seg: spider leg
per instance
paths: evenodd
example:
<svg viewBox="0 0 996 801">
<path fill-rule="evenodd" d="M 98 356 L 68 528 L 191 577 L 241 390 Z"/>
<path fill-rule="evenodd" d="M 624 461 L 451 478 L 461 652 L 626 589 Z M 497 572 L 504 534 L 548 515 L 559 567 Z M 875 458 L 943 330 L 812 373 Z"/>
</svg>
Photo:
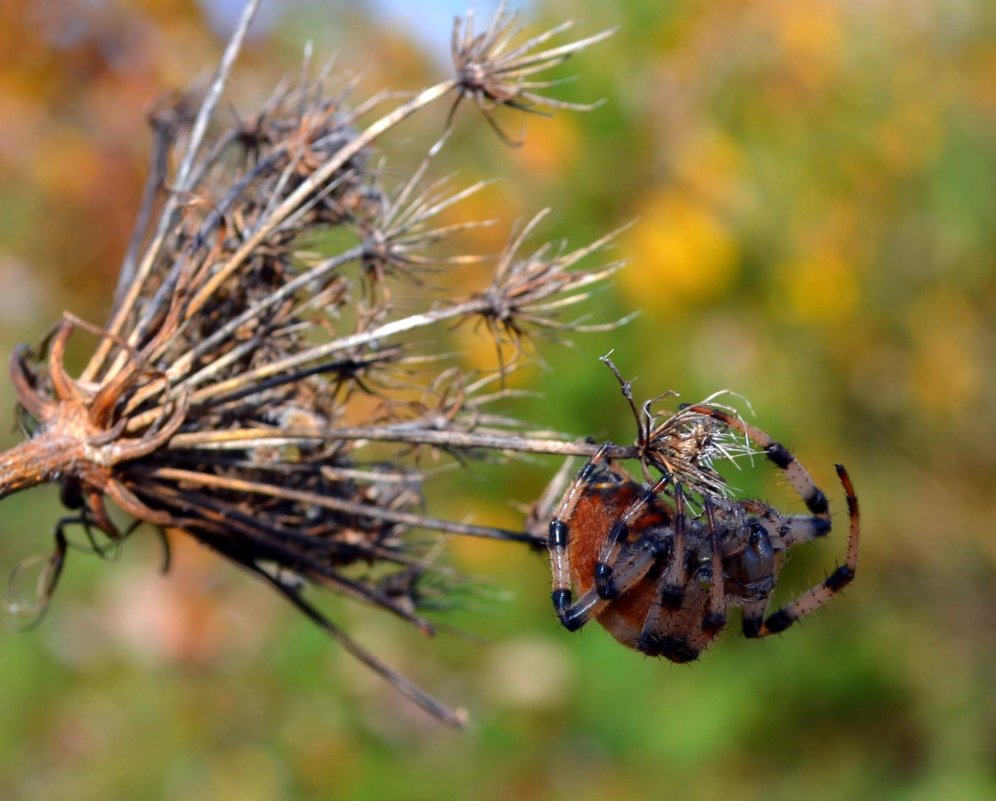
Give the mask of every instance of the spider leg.
<svg viewBox="0 0 996 801">
<path fill-rule="evenodd" d="M 838 567 L 823 581 L 817 584 L 763 620 L 765 603 L 761 602 L 745 606 L 743 629 L 745 637 L 763 637 L 783 631 L 799 619 L 811 613 L 828 602 L 854 579 L 858 564 L 858 549 L 860 533 L 860 514 L 858 502 L 848 473 L 842 465 L 835 466 L 845 492 L 849 514 L 849 536 L 844 564 Z"/>
<path fill-rule="evenodd" d="M 739 503 L 744 511 L 756 517 L 766 530 L 777 550 L 785 550 L 796 544 L 807 542 L 826 536 L 831 530 L 830 521 L 824 517 L 804 515 L 781 515 L 776 510 L 761 502 L 747 499 Z"/>
<path fill-rule="evenodd" d="M 796 544 L 807 542 L 824 537 L 830 532 L 830 521 L 819 517 L 813 517 L 801 515 L 785 516 L 775 532 L 775 539 L 780 542 L 782 548 L 786 549 Z"/>
<path fill-rule="evenodd" d="M 713 503 L 707 497 L 705 507 L 711 551 L 708 576 L 709 598 L 707 610 L 701 626 L 702 632 L 708 636 L 707 642 L 712 639 L 726 626 L 726 605 L 722 559 L 715 522 Z M 699 581 L 704 583 L 705 578 L 700 567 Z"/>
<path fill-rule="evenodd" d="M 722 578 L 722 559 L 717 535 L 712 503 L 707 498 L 705 508 L 708 524 L 710 555 L 709 561 L 699 567 L 691 585 L 687 580 L 688 568 L 685 544 L 687 523 L 684 498 L 679 485 L 675 486 L 675 529 L 674 546 L 669 564 L 658 584 L 657 593 L 659 601 L 652 606 L 636 646 L 643 653 L 654 656 L 662 656 L 674 662 L 683 663 L 695 660 L 726 624 L 725 599 Z"/>
<path fill-rule="evenodd" d="M 570 555 L 568 548 L 570 537 L 570 530 L 566 520 L 570 519 L 586 485 L 591 483 L 600 466 L 605 460 L 606 444 L 583 466 L 570 488 L 565 494 L 557 511 L 549 525 L 548 543 L 553 581 L 552 601 L 559 618 L 567 626 L 565 615 L 572 604 Z M 587 620 L 586 616 L 575 628 L 579 627 Z"/>
<path fill-rule="evenodd" d="M 616 564 L 622 550 L 629 538 L 632 524 L 644 511 L 649 503 L 653 501 L 670 479 L 669 475 L 662 478 L 651 487 L 645 487 L 643 493 L 613 525 L 600 549 L 595 570 L 595 584 L 599 596 L 605 599 L 616 598 L 620 593 L 619 587 L 625 579 L 616 575 Z"/>
<path fill-rule="evenodd" d="M 529 509 L 528 516 L 524 527 L 527 533 L 535 536 L 538 542 L 542 539 L 545 543 L 545 538 L 542 532 L 548 529 L 548 521 L 553 517 L 554 509 L 559 505 L 559 501 L 563 496 L 568 484 L 571 480 L 571 467 L 573 457 L 567 457 L 558 471 L 545 488 L 541 496 Z"/>
<path fill-rule="evenodd" d="M 624 548 L 615 563 L 611 581 L 600 586 L 596 586 L 596 594 L 603 600 L 610 601 L 624 594 L 643 578 L 666 547 L 668 540 L 663 538 L 656 530 L 652 530 Z"/>
<path fill-rule="evenodd" d="M 672 627 L 666 624 L 681 608 L 685 600 L 686 567 L 685 548 L 687 518 L 684 494 L 680 483 L 676 483 L 674 489 L 674 502 L 675 506 L 674 529 L 670 558 L 657 584 L 654 603 L 650 607 L 635 647 L 643 653 L 654 656 L 665 655 L 682 649 L 670 647 L 678 640 L 669 633 Z"/>
<path fill-rule="evenodd" d="M 592 588 L 586 592 L 574 603 L 570 603 L 572 595 L 569 589 L 565 590 L 567 597 L 567 605 L 562 608 L 558 607 L 557 589 L 554 592 L 554 603 L 560 623 L 569 631 L 576 631 L 585 625 L 590 620 L 599 614 L 610 601 L 600 598 L 596 590 Z"/>
<path fill-rule="evenodd" d="M 720 421 L 728 427 L 739 430 L 750 440 L 760 446 L 771 461 L 786 474 L 787 478 L 813 515 L 829 522 L 829 508 L 826 496 L 816 485 L 808 471 L 791 453 L 786 447 L 772 438 L 765 432 L 720 409 L 700 404 L 693 404 L 682 408 Z"/>
<path fill-rule="evenodd" d="M 647 652 L 642 644 L 651 642 L 661 629 L 662 621 L 665 611 L 672 613 L 681 609 L 685 599 L 687 563 L 685 556 L 686 546 L 686 508 L 684 495 L 680 483 L 676 483 L 674 490 L 675 513 L 674 518 L 674 532 L 670 559 L 657 584 L 655 595 L 657 600 L 652 606 L 644 622 L 639 641 L 639 650 Z"/>
<path fill-rule="evenodd" d="M 621 551 L 615 566 L 614 576 L 607 597 L 602 593 L 606 590 L 595 587 L 582 594 L 578 601 L 571 605 L 562 612 L 558 611 L 558 616 L 562 624 L 570 631 L 575 631 L 601 612 L 612 600 L 619 597 L 634 587 L 644 578 L 666 547 L 667 541 L 652 530 L 632 543 L 627 544 Z"/>
<path fill-rule="evenodd" d="M 684 592 L 687 579 L 686 540 L 686 527 L 687 519 L 684 493 L 680 483 L 676 483 L 674 489 L 675 518 L 674 525 L 673 553 L 669 564 L 661 578 L 658 588 L 662 608 L 674 610 L 681 608 L 684 598 Z"/>
<path fill-rule="evenodd" d="M 575 602 L 571 590 L 570 521 L 585 490 L 598 482 L 606 459 L 605 454 L 608 448 L 607 443 L 586 463 L 566 493 L 549 527 L 548 547 L 550 553 L 553 582 L 552 601 L 559 620 L 569 631 L 577 630 L 606 606 L 610 600 L 617 597 L 638 582 L 649 570 L 660 551 L 661 544 L 658 537 L 644 537 L 624 547 L 630 524 L 646 507 L 658 488 L 647 489 L 643 496 L 633 503 L 613 526 L 608 539 L 616 544 L 608 546 L 608 556 L 604 559 L 600 558 L 596 574 L 596 587 L 588 589 Z M 607 553 L 604 544 L 600 553 Z"/>
</svg>

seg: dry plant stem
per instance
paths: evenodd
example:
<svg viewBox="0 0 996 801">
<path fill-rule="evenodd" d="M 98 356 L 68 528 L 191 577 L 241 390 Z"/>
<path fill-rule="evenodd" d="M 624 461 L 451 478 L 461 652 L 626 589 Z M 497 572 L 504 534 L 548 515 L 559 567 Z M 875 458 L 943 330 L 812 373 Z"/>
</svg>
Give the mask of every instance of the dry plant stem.
<svg viewBox="0 0 996 801">
<path fill-rule="evenodd" d="M 591 457 L 601 449 L 609 459 L 638 459 L 642 453 L 639 447 L 608 444 L 596 442 L 563 440 L 543 437 L 496 434 L 492 435 L 426 428 L 405 429 L 398 427 L 343 427 L 323 432 L 312 429 L 242 429 L 224 432 L 178 434 L 173 437 L 168 447 L 172 449 L 200 448 L 221 450 L 306 443 L 319 443 L 337 440 L 348 441 L 373 441 L 433 446 L 446 449 L 479 450 L 547 455 Z"/>
<path fill-rule="evenodd" d="M 160 226 L 136 274 L 129 267 L 129 261 L 127 257 L 119 278 L 116 295 L 124 293 L 123 298 L 108 329 L 109 334 L 119 335 L 145 284 L 163 243 L 168 235 L 182 194 L 189 189 L 188 180 L 193 163 L 207 130 L 207 126 L 240 52 L 249 28 L 262 0 L 248 0 L 223 54 L 218 69 L 199 112 L 189 141 L 187 150 L 178 171 L 173 189 L 169 194 L 160 218 Z M 115 342 L 108 336 L 98 347 L 81 376 L 81 381 L 86 382 L 94 380 Z"/>
<path fill-rule="evenodd" d="M 313 173 L 282 203 L 273 210 L 262 225 L 257 228 L 211 277 L 185 307 L 184 319 L 189 319 L 198 313 L 218 289 L 290 214 L 297 210 L 307 198 L 322 187 L 341 167 L 388 131 L 416 112 L 452 91 L 460 84 L 451 79 L 424 90 L 415 97 L 373 123 L 360 135 L 338 151 L 335 157 L 326 162 Z M 153 246 L 134 281 L 133 286 L 109 330 L 115 334 L 119 332 L 137 297 L 152 262 L 157 254 Z M 106 339 L 84 372 L 83 379 L 88 380 L 98 372 L 113 343 Z M 132 346 L 136 345 L 144 330 L 140 327 L 127 339 Z M 123 367 L 123 358 L 119 358 L 108 374 L 113 375 Z M 146 320 L 159 310 L 153 307 L 146 315 Z"/>
<path fill-rule="evenodd" d="M 212 277 L 191 301 L 186 311 L 187 319 L 197 313 L 218 288 L 289 214 L 295 210 L 311 195 L 330 179 L 339 168 L 382 135 L 419 110 L 452 91 L 458 84 L 453 80 L 448 80 L 421 92 L 414 98 L 372 124 L 348 145 L 341 149 L 335 158 L 325 163 L 300 185 L 298 189 L 270 214 L 265 224 L 260 227 Z"/>
<path fill-rule="evenodd" d="M 71 437 L 27 439 L 0 455 L 0 498 L 54 480 L 64 469 L 69 462 L 82 457 L 79 439 Z"/>
<path fill-rule="evenodd" d="M 389 668 L 362 648 L 339 627 L 333 623 L 313 606 L 304 601 L 297 590 L 288 586 L 275 577 L 258 568 L 255 571 L 268 581 L 310 619 L 322 628 L 349 653 L 390 683 L 400 692 L 442 722 L 454 728 L 461 729 L 466 727 L 468 720 L 467 712 L 461 708 L 453 709 L 434 698 L 404 676 Z"/>
<path fill-rule="evenodd" d="M 226 322 L 216 331 L 173 362 L 167 369 L 163 377 L 142 388 L 130 402 L 129 411 L 139 407 L 141 403 L 161 391 L 168 382 L 186 380 L 195 385 L 198 379 L 205 380 L 225 366 L 217 360 L 193 377 L 184 375 L 195 361 L 220 345 L 241 327 L 293 295 L 304 287 L 331 272 L 359 258 L 363 252 L 363 248 L 354 248 L 325 261 L 286 284 L 259 303 L 252 306 L 240 315 Z"/>
<path fill-rule="evenodd" d="M 555 295 L 564 283 L 570 289 L 582 289 L 609 276 L 619 265 L 612 265 L 574 277 L 564 272 L 586 256 L 606 245 L 618 232 L 613 232 L 591 244 L 551 262 L 557 273 L 541 273 L 516 288 L 514 297 L 509 297 L 501 282 L 511 274 L 513 256 L 521 246 L 525 237 L 549 211 L 539 213 L 510 245 L 508 252 L 496 269 L 495 282 L 490 291 L 472 300 L 397 319 L 371 330 L 336 339 L 324 345 L 302 351 L 192 393 L 190 400 L 193 405 L 234 392 L 245 386 L 288 372 L 337 353 L 364 347 L 379 347 L 384 341 L 416 329 L 455 319 L 463 319 L 486 313 L 500 319 L 511 314 L 514 306 L 527 304 L 541 314 L 584 299 L 584 294 L 563 295 L 555 304 L 537 304 L 536 300 Z M 215 339 L 227 334 L 290 294 L 291 290 L 281 289 L 262 304 L 249 308 L 239 317 L 229 322 L 205 341 L 214 345 Z M 311 279 L 349 260 L 351 252 L 286 284 L 296 290 L 307 284 L 306 275 Z M 145 426 L 163 412 L 159 407 L 131 418 L 126 429 L 135 431 Z M 199 344 L 191 352 L 176 361 L 176 371 L 181 372 L 205 348 Z M 536 324 L 551 325 L 537 316 L 520 313 L 519 318 Z M 198 376 L 203 379 L 222 366 L 215 363 Z M 155 384 L 137 397 L 141 400 L 162 384 Z"/>
<path fill-rule="evenodd" d="M 284 499 L 333 510 L 347 512 L 369 518 L 382 520 L 449 533 L 520 542 L 533 543 L 535 538 L 522 532 L 492 527 L 463 524 L 416 514 L 408 514 L 365 504 L 355 503 L 313 493 L 291 490 L 279 485 L 268 484 L 255 480 L 251 481 L 223 477 L 174 468 L 160 468 L 149 472 L 150 477 L 200 486 L 217 488 Z"/>
<path fill-rule="evenodd" d="M 316 167 L 284 201 L 268 211 L 234 253 L 213 270 L 211 278 L 182 306 L 181 321 L 190 319 L 199 312 L 218 289 L 277 228 L 301 208 L 309 197 L 327 185 L 337 171 L 386 132 L 422 108 L 453 91 L 458 90 L 458 100 L 466 94 L 475 95 L 480 106 L 483 98 L 489 103 L 502 104 L 534 112 L 544 108 L 587 108 L 578 104 L 563 103 L 530 92 L 531 84 L 523 79 L 563 61 L 575 53 L 611 35 L 611 30 L 555 48 L 535 53 L 535 49 L 569 26 L 561 26 L 533 38 L 510 50 L 512 22 L 505 17 L 503 5 L 485 33 L 474 38 L 470 22 L 461 29 L 459 22 L 454 28 L 454 61 L 459 76 L 429 88 L 376 121 L 339 148 L 332 157 Z M 198 116 L 179 176 L 178 191 L 189 191 L 187 177 L 205 126 L 255 10 L 255 3 L 250 3 L 226 51 L 225 57 Z M 119 335 L 149 274 L 163 243 L 162 237 L 157 235 L 124 301 L 115 314 L 108 332 Z M 128 340 L 135 347 L 159 311 L 165 296 L 160 292 L 135 326 Z M 82 376 L 84 383 L 95 379 L 109 353 L 111 346 L 109 336 L 101 344 Z M 160 233 L 172 217 L 176 204 L 175 195 L 168 200 L 162 219 Z M 107 375 L 111 376 L 124 367 L 123 355 L 113 363 Z M 172 287 L 177 277 L 175 269 L 163 287 Z"/>
</svg>

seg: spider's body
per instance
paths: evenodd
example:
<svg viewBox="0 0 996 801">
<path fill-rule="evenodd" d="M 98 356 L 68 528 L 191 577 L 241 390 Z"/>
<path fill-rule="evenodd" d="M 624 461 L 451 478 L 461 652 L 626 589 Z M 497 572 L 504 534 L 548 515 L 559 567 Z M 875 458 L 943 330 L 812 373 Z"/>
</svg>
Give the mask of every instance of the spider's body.
<svg viewBox="0 0 996 801">
<path fill-rule="evenodd" d="M 550 526 L 549 544 L 554 587 L 551 599 L 564 627 L 576 631 L 593 617 L 623 644 L 646 654 L 684 663 L 696 659 L 724 627 L 729 606 L 744 607 L 743 632 L 749 638 L 781 632 L 798 619 L 822 605 L 853 579 L 857 565 L 858 507 L 848 475 L 841 465 L 837 469 L 846 493 L 851 518 L 846 562 L 826 579 L 769 617 L 764 616 L 787 549 L 795 544 L 823 536 L 831 530 L 827 499 L 788 451 L 763 432 L 716 408 L 701 406 L 688 409 L 744 433 L 783 471 L 807 504 L 811 515 L 784 515 L 762 502 L 705 496 L 703 512 L 695 516 L 686 503 L 679 476 L 667 474 L 653 486 L 639 483 L 605 457 L 604 448 L 586 464 L 566 493 Z"/>
</svg>

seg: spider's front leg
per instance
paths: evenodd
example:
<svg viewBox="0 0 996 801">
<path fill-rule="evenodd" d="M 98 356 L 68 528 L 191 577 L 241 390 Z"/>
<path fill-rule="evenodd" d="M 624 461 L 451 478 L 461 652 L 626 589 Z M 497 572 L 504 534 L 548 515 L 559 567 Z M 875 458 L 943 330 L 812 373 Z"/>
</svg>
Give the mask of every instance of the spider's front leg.
<svg viewBox="0 0 996 801">
<path fill-rule="evenodd" d="M 635 540 L 623 546 L 613 566 L 612 594 L 607 598 L 601 589 L 596 586 L 588 588 L 577 601 L 558 614 L 562 624 L 570 631 L 577 630 L 593 617 L 602 613 L 606 606 L 636 586 L 647 574 L 668 546 L 668 541 L 661 536 L 658 530 L 650 528 Z"/>
<path fill-rule="evenodd" d="M 821 538 L 830 533 L 831 525 L 829 520 L 819 516 L 801 515 L 783 515 L 764 503 L 750 499 L 740 501 L 741 508 L 748 514 L 756 518 L 766 531 L 776 551 L 784 551 L 795 545 Z"/>
<path fill-rule="evenodd" d="M 638 496 L 625 511 L 613 524 L 599 550 L 594 577 L 598 596 L 606 600 L 613 600 L 632 585 L 636 579 L 632 578 L 632 568 L 629 563 L 635 558 L 642 568 L 644 559 L 638 557 L 641 547 L 634 551 L 626 547 L 635 524 L 648 510 L 648 505 L 654 502 L 664 487 L 672 478 L 667 474 L 652 486 L 644 486 Z M 627 559 L 621 559 L 625 550 Z"/>
<path fill-rule="evenodd" d="M 674 532 L 671 544 L 671 553 L 666 566 L 655 588 L 655 599 L 644 621 L 636 646 L 639 651 L 652 656 L 664 655 L 669 650 L 668 643 L 672 640 L 669 622 L 682 607 L 685 601 L 686 589 L 686 510 L 684 494 L 680 483 L 676 483 L 674 489 L 674 501 L 675 509 L 673 525 Z"/>
<path fill-rule="evenodd" d="M 583 606 L 572 604 L 570 544 L 571 536 L 570 521 L 584 491 L 595 483 L 595 478 L 604 463 L 608 444 L 604 444 L 582 468 L 564 496 L 556 513 L 549 525 L 548 548 L 550 555 L 553 586 L 551 597 L 554 608 L 562 624 L 573 631 L 585 624 L 592 614 L 592 607 L 597 598 Z"/>
<path fill-rule="evenodd" d="M 605 465 L 605 446 L 585 466 L 567 492 L 550 526 L 548 542 L 553 580 L 552 602 L 559 619 L 568 630 L 575 631 L 642 579 L 662 551 L 663 542 L 651 532 L 655 523 L 659 523 L 667 516 L 654 502 L 659 485 L 649 488 L 633 482 L 625 472 L 613 470 Z M 576 601 L 571 590 L 572 584 L 581 596 Z M 630 540 L 631 532 L 643 533 Z"/>
<path fill-rule="evenodd" d="M 764 619 L 766 600 L 744 606 L 743 633 L 748 638 L 768 636 L 783 631 L 801 618 L 811 613 L 828 602 L 854 579 L 858 564 L 858 550 L 860 531 L 860 515 L 858 502 L 849 475 L 843 465 L 835 466 L 845 492 L 849 514 L 849 536 L 844 564 L 838 567 L 823 581 L 815 585 L 792 601 Z"/>
<path fill-rule="evenodd" d="M 826 496 L 815 483 L 808 471 L 791 453 L 788 449 L 765 432 L 720 409 L 700 404 L 691 404 L 682 408 L 717 420 L 727 427 L 739 430 L 750 440 L 760 446 L 771 462 L 785 473 L 790 483 L 802 499 L 811 513 L 817 518 L 829 524 L 829 509 Z M 830 528 L 827 524 L 824 532 Z"/>
</svg>

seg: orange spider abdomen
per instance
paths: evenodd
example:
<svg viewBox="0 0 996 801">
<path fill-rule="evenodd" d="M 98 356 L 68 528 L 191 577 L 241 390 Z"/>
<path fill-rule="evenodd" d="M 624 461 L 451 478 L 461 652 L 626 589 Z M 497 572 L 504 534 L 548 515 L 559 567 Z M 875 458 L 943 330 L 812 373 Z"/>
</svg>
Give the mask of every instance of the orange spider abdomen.
<svg viewBox="0 0 996 801">
<path fill-rule="evenodd" d="M 632 480 L 621 483 L 606 482 L 594 486 L 579 499 L 571 520 L 572 537 L 569 546 L 572 580 L 579 595 L 585 594 L 595 586 L 595 574 L 600 550 L 615 523 L 646 491 Z M 656 571 L 651 570 L 649 574 L 619 597 L 614 599 L 595 614 L 596 620 L 620 643 L 636 650 L 645 621 L 656 599 Z M 631 540 L 651 526 L 666 524 L 671 516 L 670 510 L 659 500 L 654 500 L 632 521 L 630 536 Z"/>
</svg>

